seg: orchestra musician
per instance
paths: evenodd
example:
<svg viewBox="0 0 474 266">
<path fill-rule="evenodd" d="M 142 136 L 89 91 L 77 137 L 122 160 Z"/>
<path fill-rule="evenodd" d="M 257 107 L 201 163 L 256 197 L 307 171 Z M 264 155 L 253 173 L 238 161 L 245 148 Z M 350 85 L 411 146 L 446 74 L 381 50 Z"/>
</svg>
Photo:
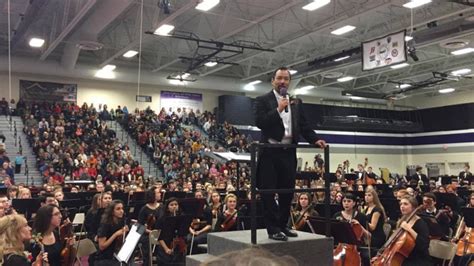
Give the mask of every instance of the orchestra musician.
<svg viewBox="0 0 474 266">
<path fill-rule="evenodd" d="M 401 228 L 405 232 L 411 237 L 406 236 L 404 245 L 410 245 L 411 252 L 404 258 L 402 265 L 407 266 L 411 265 L 416 266 L 432 265 L 431 259 L 429 253 L 429 231 L 428 224 L 415 213 L 417 211 L 418 203 L 415 197 L 409 195 L 401 196 L 400 205 L 400 210 L 402 215 L 401 219 L 397 222 L 397 229 Z M 395 249 L 399 245 L 387 245 L 387 242 L 384 246 L 385 249 L 381 249 L 377 257 L 373 258 L 372 262 L 374 263 L 384 257 L 386 252 L 390 253 L 392 248 Z M 388 242 L 395 243 L 401 239 L 390 237 Z M 411 243 L 410 238 L 415 241 Z M 399 234 L 397 235 L 401 236 L 404 234 Z M 391 251 L 394 253 L 397 251 Z M 407 222 L 410 217 L 411 219 Z"/>
<path fill-rule="evenodd" d="M 428 192 L 423 194 L 423 209 L 420 214 L 420 217 L 424 215 L 430 217 L 434 217 L 439 225 L 442 231 L 443 235 L 437 236 L 433 236 L 431 237 L 440 238 L 446 240 L 448 235 L 451 221 L 451 217 L 448 210 L 440 210 L 436 208 L 436 202 L 437 204 L 435 193 Z"/>
<path fill-rule="evenodd" d="M 219 232 L 222 231 L 233 231 L 240 230 L 241 228 L 240 224 L 238 222 L 238 210 L 236 209 L 237 205 L 237 197 L 233 194 L 229 194 L 225 197 L 224 201 L 226 208 L 226 210 L 219 215 L 218 218 L 215 228 L 215 231 Z"/>
<path fill-rule="evenodd" d="M 212 191 L 211 194 L 209 206 L 210 211 L 211 209 L 212 218 L 212 222 L 211 227 L 212 231 L 216 231 L 216 226 L 217 220 L 221 213 L 222 213 L 223 207 L 221 203 L 221 200 L 219 192 L 215 191 Z"/>
<path fill-rule="evenodd" d="M 71 246 L 74 242 L 74 238 L 67 239 L 65 243 L 63 240 L 65 239 L 60 239 L 59 228 L 61 225 L 62 215 L 60 209 L 55 205 L 46 205 L 37 210 L 34 220 L 34 234 L 41 234 L 41 243 L 44 247 L 44 251 L 48 253 L 48 261 L 51 266 L 61 266 L 61 252 L 65 245 Z M 37 257 L 41 250 L 37 248 L 32 249 L 33 257 Z"/>
<path fill-rule="evenodd" d="M 192 250 L 195 251 L 198 245 L 207 243 L 207 235 L 212 229 L 212 209 L 208 206 L 205 205 L 201 217 L 195 217 L 192 222 L 188 230 L 189 232 L 187 238 L 187 242 L 193 244 Z M 200 189 L 195 192 L 195 199 L 199 199 L 203 198 L 203 193 Z M 195 254 L 195 252 L 192 253 Z"/>
<path fill-rule="evenodd" d="M 28 224 L 26 219 L 21 215 L 13 214 L 0 218 L 0 265 L 7 266 L 44 266 L 48 265 L 48 252 L 39 252 L 33 263 L 30 263 L 25 253 L 25 247 L 24 243 L 32 240 L 31 228 Z"/>
<path fill-rule="evenodd" d="M 148 237 L 150 232 L 155 229 L 156 223 L 160 215 L 161 208 L 161 204 L 159 202 L 161 199 L 161 191 L 157 187 L 153 186 L 145 192 L 145 200 L 146 204 L 142 207 L 138 215 L 138 223 L 146 226 L 145 232 L 142 236 L 140 240 L 142 244 L 143 254 L 149 254 L 149 239 Z M 143 261 L 144 265 L 148 265 L 149 256 L 143 256 Z"/>
<path fill-rule="evenodd" d="M 451 242 L 457 243 L 457 249 L 456 254 L 453 260 L 453 265 L 470 265 L 474 260 L 474 253 L 471 251 L 474 250 L 474 232 L 472 228 L 466 226 L 464 218 L 462 218 L 457 229 L 455 234 Z M 474 208 L 474 192 L 469 195 L 469 202 L 466 207 L 470 208 Z"/>
<path fill-rule="evenodd" d="M 306 227 L 306 221 L 309 216 L 319 216 L 318 212 L 314 209 L 312 204 L 310 204 L 311 200 L 310 194 L 305 192 L 306 193 L 300 193 L 298 197 L 296 208 L 292 212 L 288 226 L 296 230 L 310 232 L 309 228 Z"/>
<path fill-rule="evenodd" d="M 365 200 L 366 206 L 363 212 L 365 213 L 367 220 L 367 228 L 371 235 L 370 242 L 370 247 L 375 250 L 380 248 L 385 242 L 386 238 L 383 228 L 387 215 L 386 216 L 385 210 L 381 203 L 377 193 L 375 189 L 368 187 L 365 193 Z"/>
<path fill-rule="evenodd" d="M 97 234 L 97 238 L 99 246 L 99 250 L 94 265 L 98 266 L 115 265 L 121 265 L 114 258 L 114 252 L 118 252 L 124 241 L 125 235 L 128 231 L 128 227 L 125 222 L 124 211 L 124 203 L 120 200 L 114 200 L 106 207 L 101 219 L 101 222 Z"/>
<path fill-rule="evenodd" d="M 183 261 L 186 254 L 182 254 L 181 249 L 180 251 L 182 243 L 186 241 L 183 239 L 178 242 L 178 236 L 176 231 L 170 232 L 165 231 L 165 221 L 167 217 L 180 215 L 181 213 L 179 206 L 178 199 L 174 197 L 168 199 L 163 207 L 163 214 L 157 222 L 157 229 L 162 230 L 159 239 L 159 245 L 157 251 L 157 258 L 160 265 L 175 265 Z"/>
<path fill-rule="evenodd" d="M 460 172 L 458 176 L 461 184 L 467 184 L 469 185 L 474 182 L 474 180 L 472 172 L 470 172 L 470 167 L 469 163 L 466 163 L 463 169 L 464 170 Z"/>
</svg>

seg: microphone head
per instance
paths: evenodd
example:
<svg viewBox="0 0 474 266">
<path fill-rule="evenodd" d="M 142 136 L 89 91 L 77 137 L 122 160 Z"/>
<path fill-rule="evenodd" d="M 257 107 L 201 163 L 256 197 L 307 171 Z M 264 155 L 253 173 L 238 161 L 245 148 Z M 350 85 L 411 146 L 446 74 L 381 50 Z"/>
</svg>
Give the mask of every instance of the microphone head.
<svg viewBox="0 0 474 266">
<path fill-rule="evenodd" d="M 279 94 L 284 97 L 288 94 L 287 93 L 288 88 L 286 86 L 282 85 L 280 85 L 279 88 Z"/>
</svg>

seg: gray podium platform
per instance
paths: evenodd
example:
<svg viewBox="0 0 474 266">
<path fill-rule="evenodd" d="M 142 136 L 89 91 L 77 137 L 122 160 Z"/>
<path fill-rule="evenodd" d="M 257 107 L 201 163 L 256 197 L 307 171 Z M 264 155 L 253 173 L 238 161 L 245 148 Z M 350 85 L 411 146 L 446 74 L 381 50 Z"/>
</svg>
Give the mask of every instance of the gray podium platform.
<svg viewBox="0 0 474 266">
<path fill-rule="evenodd" d="M 289 238 L 286 242 L 270 240 L 265 229 L 261 229 L 257 231 L 257 246 L 265 249 L 278 256 L 289 255 L 298 260 L 300 265 L 333 265 L 333 239 L 320 235 L 303 232 L 298 232 L 299 237 L 293 238 Z M 252 247 L 250 240 L 250 229 L 244 231 L 240 231 L 213 233 L 208 234 L 208 254 L 193 255 L 186 257 L 186 266 L 196 266 L 205 261 L 228 252 L 240 250 Z"/>
</svg>

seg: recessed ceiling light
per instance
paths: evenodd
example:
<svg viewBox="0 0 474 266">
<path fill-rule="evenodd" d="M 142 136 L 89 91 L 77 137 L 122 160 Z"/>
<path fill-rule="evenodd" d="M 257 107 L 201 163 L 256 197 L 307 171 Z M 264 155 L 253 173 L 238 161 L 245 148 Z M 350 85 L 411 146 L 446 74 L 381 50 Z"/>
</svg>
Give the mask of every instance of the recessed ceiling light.
<svg viewBox="0 0 474 266">
<path fill-rule="evenodd" d="M 164 36 L 168 36 L 171 31 L 174 30 L 175 27 L 173 25 L 163 24 L 163 25 L 156 29 L 154 33 L 154 34 Z"/>
<path fill-rule="evenodd" d="M 95 77 L 96 77 L 104 79 L 114 79 L 115 77 L 115 72 L 109 70 L 101 69 L 96 72 Z"/>
<path fill-rule="evenodd" d="M 304 86 L 299 89 L 304 90 L 310 90 L 316 87 L 313 85 L 306 85 L 308 86 Z"/>
<path fill-rule="evenodd" d="M 411 36 L 407 36 L 409 35 L 405 36 L 405 41 L 407 41 L 407 42 L 412 40 L 414 38 Z"/>
<path fill-rule="evenodd" d="M 247 91 L 255 91 L 255 87 L 251 84 L 246 84 L 248 85 L 245 85 L 243 89 Z"/>
<path fill-rule="evenodd" d="M 219 63 L 212 61 L 208 61 L 210 62 L 205 63 L 205 66 L 209 67 L 213 67 L 217 65 Z"/>
<path fill-rule="evenodd" d="M 43 46 L 43 45 L 45 41 L 44 39 L 38 38 L 31 38 L 29 42 L 29 45 L 32 47 L 38 48 Z"/>
<path fill-rule="evenodd" d="M 365 98 L 357 96 L 350 96 L 350 99 L 355 100 L 360 100 L 365 99 Z M 351 116 L 354 117 L 358 117 L 356 116 Z M 348 117 L 350 117 L 349 115 Z"/>
<path fill-rule="evenodd" d="M 451 52 L 452 55 L 461 55 L 470 53 L 474 52 L 474 48 L 468 47 L 470 48 L 465 48 L 457 50 Z"/>
<path fill-rule="evenodd" d="M 218 3 L 219 5 L 220 0 L 201 0 L 200 2 L 195 8 L 202 11 L 207 11 L 211 9 L 217 5 Z"/>
<path fill-rule="evenodd" d="M 292 75 L 296 74 L 298 71 L 293 69 L 292 69 L 288 71 L 290 72 L 289 73 Z"/>
<path fill-rule="evenodd" d="M 403 89 L 411 87 L 413 85 L 407 84 L 402 84 L 396 87 L 399 87 L 397 88 Z"/>
<path fill-rule="evenodd" d="M 136 56 L 138 53 L 139 52 L 134 50 L 130 50 L 128 51 L 122 55 L 124 56 L 122 57 L 130 58 Z"/>
<path fill-rule="evenodd" d="M 403 5 L 403 7 L 412 9 L 418 7 L 432 2 L 432 0 L 411 0 L 411 1 Z"/>
<path fill-rule="evenodd" d="M 170 79 L 169 82 L 170 84 L 179 86 L 183 86 L 187 84 L 187 82 L 185 81 L 178 80 L 174 79 Z"/>
<path fill-rule="evenodd" d="M 332 33 L 330 34 L 337 35 L 342 35 L 351 31 L 355 29 L 356 28 L 355 26 L 347 25 L 330 32 Z"/>
<path fill-rule="evenodd" d="M 401 64 L 397 64 L 390 67 L 393 69 L 398 69 L 403 68 L 409 66 L 409 64 L 407 63 L 399 63 Z"/>
<path fill-rule="evenodd" d="M 439 93 L 444 94 L 450 93 L 455 91 L 455 89 L 453 88 L 444 88 L 446 89 L 442 89 L 438 90 Z"/>
<path fill-rule="evenodd" d="M 249 82 L 248 85 L 254 85 L 258 84 L 262 82 L 261 80 L 254 80 L 256 81 Z"/>
<path fill-rule="evenodd" d="M 184 74 L 183 72 L 180 76 L 180 78 L 184 79 L 188 78 L 191 74 L 186 72 Z"/>
<path fill-rule="evenodd" d="M 332 1 L 330 0 L 314 0 L 314 1 L 302 7 L 302 9 L 310 11 L 313 11 L 326 5 L 330 3 Z"/>
<path fill-rule="evenodd" d="M 334 59 L 333 61 L 337 62 L 340 61 L 350 58 L 349 54 L 348 56 L 345 56 Z"/>
<path fill-rule="evenodd" d="M 467 74 L 471 72 L 471 69 L 470 69 L 464 68 L 466 69 L 462 69 L 456 70 L 451 72 L 452 75 L 457 76 Z"/>
<path fill-rule="evenodd" d="M 338 82 L 346 82 L 354 79 L 355 78 L 351 76 L 348 76 L 344 77 L 337 79 Z"/>
<path fill-rule="evenodd" d="M 113 65 L 109 64 L 105 66 L 102 68 L 102 69 L 106 71 L 112 71 L 116 69 L 116 65 Z"/>
</svg>

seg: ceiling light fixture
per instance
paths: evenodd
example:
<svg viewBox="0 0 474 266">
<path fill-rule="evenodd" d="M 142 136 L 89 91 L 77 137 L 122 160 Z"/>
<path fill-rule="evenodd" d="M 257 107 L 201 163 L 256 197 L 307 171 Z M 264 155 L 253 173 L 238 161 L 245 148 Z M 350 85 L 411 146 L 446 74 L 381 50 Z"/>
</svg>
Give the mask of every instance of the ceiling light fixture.
<svg viewBox="0 0 474 266">
<path fill-rule="evenodd" d="M 302 9 L 310 11 L 313 11 L 326 5 L 330 3 L 332 1 L 330 0 L 313 0 L 312 2 L 302 7 Z"/>
<path fill-rule="evenodd" d="M 355 78 L 351 76 L 348 76 L 344 77 L 337 79 L 338 82 L 346 82 L 354 79 Z"/>
<path fill-rule="evenodd" d="M 123 54 L 123 57 L 127 58 L 131 58 L 137 55 L 138 53 L 139 52 L 134 50 L 131 50 L 127 51 L 127 52 Z"/>
<path fill-rule="evenodd" d="M 174 30 L 175 27 L 172 25 L 164 24 L 158 28 L 154 31 L 154 34 L 162 36 L 168 36 L 171 31 Z"/>
<path fill-rule="evenodd" d="M 197 6 L 195 8 L 198 10 L 204 11 L 208 11 L 214 7 L 218 4 L 219 4 L 220 0 L 201 0 Z"/>
<path fill-rule="evenodd" d="M 187 82 L 185 81 L 173 79 L 171 79 L 170 78 L 169 83 L 173 85 L 182 86 L 187 85 Z"/>
<path fill-rule="evenodd" d="M 44 39 L 38 38 L 31 38 L 29 42 L 29 45 L 32 47 L 37 48 L 42 47 L 45 41 Z"/>
<path fill-rule="evenodd" d="M 299 71 L 292 69 L 290 70 L 289 71 L 290 75 L 293 75 L 297 73 Z"/>
<path fill-rule="evenodd" d="M 432 0 L 412 0 L 409 2 L 404 4 L 403 7 L 412 9 L 432 2 Z"/>
<path fill-rule="evenodd" d="M 456 70 L 451 72 L 452 75 L 457 76 L 463 75 L 467 74 L 471 72 L 471 69 L 464 68 L 466 69 L 462 69 Z"/>
<path fill-rule="evenodd" d="M 307 90 L 305 91 L 310 90 L 316 87 L 313 85 L 306 85 L 308 86 L 304 86 L 298 89 L 303 90 Z"/>
<path fill-rule="evenodd" d="M 249 82 L 248 85 L 254 85 L 258 84 L 262 82 L 261 80 L 254 80 L 256 81 Z"/>
<path fill-rule="evenodd" d="M 407 36 L 409 35 L 405 36 L 405 41 L 407 42 L 412 40 L 414 38 L 411 36 Z"/>
<path fill-rule="evenodd" d="M 248 85 L 245 85 L 243 89 L 246 91 L 255 91 L 255 87 L 251 84 L 246 84 Z"/>
<path fill-rule="evenodd" d="M 212 61 L 210 61 L 204 64 L 204 65 L 208 67 L 213 67 L 217 65 L 219 63 Z"/>
<path fill-rule="evenodd" d="M 438 90 L 439 93 L 444 94 L 450 93 L 455 91 L 455 88 L 444 88 L 446 89 L 442 89 Z"/>
<path fill-rule="evenodd" d="M 113 65 L 109 64 L 105 66 L 102 68 L 102 70 L 107 71 L 112 71 L 116 69 L 116 65 Z"/>
<path fill-rule="evenodd" d="M 349 58 L 351 57 L 348 55 L 346 56 L 340 57 L 333 60 L 334 62 L 338 62 Z"/>
<path fill-rule="evenodd" d="M 457 50 L 451 52 L 452 55 L 461 55 L 470 53 L 474 52 L 474 48 L 470 47 L 469 48 L 465 48 Z"/>
<path fill-rule="evenodd" d="M 404 89 L 411 87 L 413 85 L 407 84 L 399 84 L 401 85 L 397 86 L 397 88 Z"/>
<path fill-rule="evenodd" d="M 342 35 L 349 32 L 354 30 L 356 28 L 355 26 L 347 25 L 330 32 L 332 33 L 330 34 L 337 35 Z"/>
<path fill-rule="evenodd" d="M 409 66 L 409 64 L 407 63 L 399 63 L 401 64 L 397 64 L 390 67 L 393 69 L 398 69 L 403 68 Z"/>
</svg>

